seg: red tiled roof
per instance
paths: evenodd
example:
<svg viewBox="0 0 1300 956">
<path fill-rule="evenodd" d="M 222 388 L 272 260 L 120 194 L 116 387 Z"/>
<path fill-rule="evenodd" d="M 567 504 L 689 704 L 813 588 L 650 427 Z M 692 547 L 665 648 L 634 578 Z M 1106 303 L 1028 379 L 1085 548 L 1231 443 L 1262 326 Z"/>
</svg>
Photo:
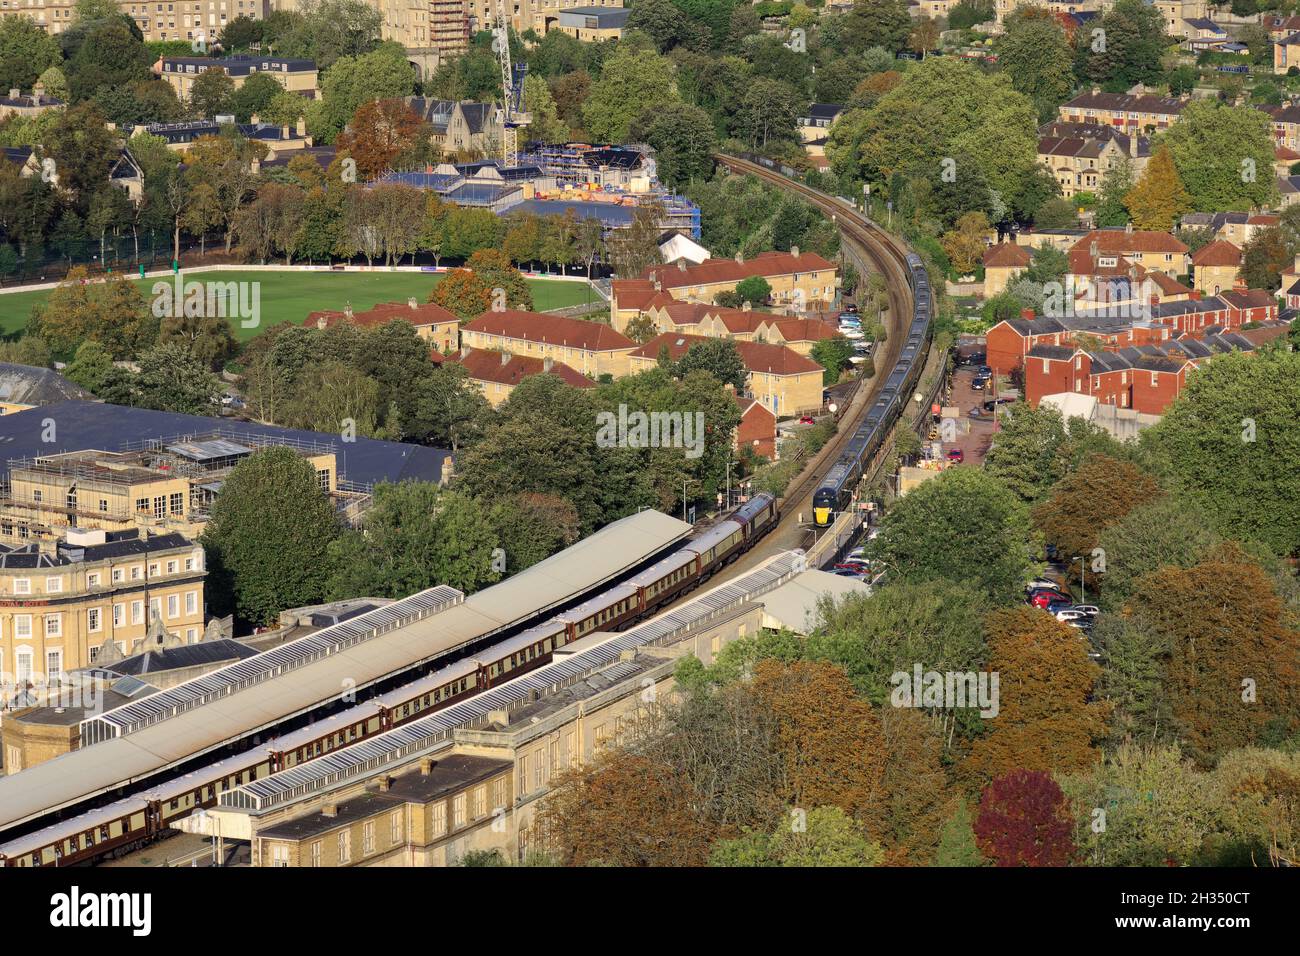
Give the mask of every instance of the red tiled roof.
<svg viewBox="0 0 1300 956">
<path fill-rule="evenodd" d="M 562 362 L 549 362 L 540 358 L 483 350 L 472 350 L 467 353 L 463 351 L 451 359 L 464 367 L 472 379 L 512 386 L 518 385 L 524 378 L 539 374 L 554 374 L 570 385 L 579 388 L 594 388 L 597 384 Z"/>
<path fill-rule="evenodd" d="M 368 310 L 353 313 L 350 320 L 343 311 L 327 310 L 310 313 L 305 324 L 309 326 L 328 327 L 344 321 L 360 327 L 370 328 L 386 324 L 396 319 L 409 322 L 418 327 L 447 323 L 458 323 L 458 318 L 442 306 L 434 303 L 418 304 L 389 302 L 378 304 Z"/>
<path fill-rule="evenodd" d="M 652 282 L 657 278 L 664 289 L 739 281 L 754 276 L 764 277 L 831 270 L 836 266 L 816 253 L 802 252 L 797 256 L 783 252 L 765 252 L 742 262 L 731 259 L 707 259 L 697 265 L 680 267 L 653 266 L 645 271 L 643 278 Z"/>
<path fill-rule="evenodd" d="M 1188 247 L 1169 233 L 1162 231 L 1102 229 L 1093 231 L 1080 239 L 1071 247 L 1071 251 L 1080 250 L 1088 252 L 1095 242 L 1099 252 L 1116 254 L 1139 253 L 1163 253 L 1186 254 Z"/>
<path fill-rule="evenodd" d="M 733 397 L 741 413 L 742 419 L 749 414 L 752 410 L 756 409 L 775 419 L 776 417 L 775 413 L 765 405 L 752 398 L 733 393 Z"/>
<path fill-rule="evenodd" d="M 770 325 L 774 325 L 786 341 L 819 341 L 832 338 L 837 333 L 825 322 L 817 319 L 783 318 L 776 316 L 765 316 L 764 318 Z"/>
<path fill-rule="evenodd" d="M 1280 217 L 1269 214 L 1261 214 L 1250 216 L 1247 220 L 1247 225 L 1267 227 L 1275 226 L 1280 223 Z"/>
<path fill-rule="evenodd" d="M 1004 242 L 986 248 L 982 257 L 983 265 L 987 268 L 1024 268 L 1029 266 L 1031 261 L 1031 254 L 1027 249 L 1013 242 Z"/>
<path fill-rule="evenodd" d="M 747 370 L 784 375 L 798 374 L 822 370 L 822 366 L 784 346 L 761 343 L 731 340 Z M 677 333 L 664 333 L 645 343 L 631 353 L 632 357 L 657 359 L 661 348 L 666 346 L 670 357 L 676 361 L 693 345 L 715 341 L 709 337 Z"/>
<path fill-rule="evenodd" d="M 514 310 L 484 312 L 465 326 L 464 331 L 481 333 L 590 351 L 607 351 L 633 348 L 636 343 L 609 326 L 599 322 L 570 318 L 557 315 Z"/>
<path fill-rule="evenodd" d="M 1242 253 L 1240 249 L 1230 242 L 1223 240 L 1216 240 L 1200 248 L 1191 256 L 1191 261 L 1194 266 L 1240 266 L 1242 261 Z"/>
<path fill-rule="evenodd" d="M 1236 289 L 1220 292 L 1219 297 L 1227 302 L 1236 309 L 1251 309 L 1277 305 L 1276 301 L 1272 294 L 1262 289 Z"/>
<path fill-rule="evenodd" d="M 626 279 L 624 280 L 614 280 L 611 284 L 613 295 L 620 309 L 633 309 L 644 310 L 652 299 L 658 294 L 651 282 L 644 279 Z"/>
<path fill-rule="evenodd" d="M 1165 295 L 1189 294 L 1193 290 L 1183 285 L 1172 277 L 1160 271 L 1153 270 L 1145 272 L 1145 277 L 1158 286 Z"/>
</svg>

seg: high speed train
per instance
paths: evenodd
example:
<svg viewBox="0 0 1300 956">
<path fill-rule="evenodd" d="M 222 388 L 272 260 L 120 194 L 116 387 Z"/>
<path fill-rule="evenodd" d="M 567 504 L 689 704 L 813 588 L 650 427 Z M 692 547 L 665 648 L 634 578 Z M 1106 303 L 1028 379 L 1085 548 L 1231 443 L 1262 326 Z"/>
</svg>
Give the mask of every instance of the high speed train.
<svg viewBox="0 0 1300 956">
<path fill-rule="evenodd" d="M 933 315 L 933 299 L 928 274 L 919 255 L 910 252 L 905 258 L 909 282 L 914 298 L 914 309 L 907 336 L 898 361 L 886 380 L 885 385 L 848 444 L 844 453 L 828 471 L 813 498 L 813 523 L 819 527 L 829 526 L 850 504 L 853 492 L 863 475 L 863 470 L 873 458 L 906 405 L 908 396 L 922 368 L 932 329 Z"/>
</svg>

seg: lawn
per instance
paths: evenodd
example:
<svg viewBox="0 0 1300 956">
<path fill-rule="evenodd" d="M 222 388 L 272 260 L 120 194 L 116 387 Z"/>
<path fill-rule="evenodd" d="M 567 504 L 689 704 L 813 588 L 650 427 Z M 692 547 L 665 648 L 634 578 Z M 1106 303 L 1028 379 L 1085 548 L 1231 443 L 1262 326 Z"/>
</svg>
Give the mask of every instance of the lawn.
<svg viewBox="0 0 1300 956">
<path fill-rule="evenodd" d="M 243 328 L 238 321 L 233 322 L 236 339 L 246 340 L 268 326 L 288 321 L 302 323 L 312 311 L 341 308 L 349 301 L 355 311 L 362 311 L 382 302 L 404 301 L 413 296 L 421 303 L 444 274 L 406 272 L 370 272 L 366 273 L 232 271 L 184 272 L 185 281 L 260 282 L 261 323 L 257 328 Z M 597 300 L 596 294 L 586 283 L 541 279 L 528 279 L 536 308 L 541 311 L 589 303 Z M 9 336 L 26 328 L 33 307 L 45 301 L 50 290 L 0 294 L 0 333 Z M 147 299 L 155 282 L 172 280 L 159 277 L 136 281 Z"/>
</svg>

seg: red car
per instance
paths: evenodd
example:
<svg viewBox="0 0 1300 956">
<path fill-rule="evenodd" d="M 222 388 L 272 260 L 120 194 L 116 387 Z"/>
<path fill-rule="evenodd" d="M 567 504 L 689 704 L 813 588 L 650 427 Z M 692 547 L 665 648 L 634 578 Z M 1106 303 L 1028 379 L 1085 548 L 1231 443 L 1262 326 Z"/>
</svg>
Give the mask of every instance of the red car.
<svg viewBox="0 0 1300 956">
<path fill-rule="evenodd" d="M 962 450 L 958 448 L 955 448 L 948 451 L 947 456 L 947 460 L 952 463 L 962 463 L 964 460 L 964 454 Z"/>
<path fill-rule="evenodd" d="M 1029 598 L 1029 602 L 1032 606 L 1037 608 L 1046 609 L 1050 604 L 1062 601 L 1070 601 L 1069 596 L 1061 592 L 1043 589 L 1032 592 Z"/>
<path fill-rule="evenodd" d="M 804 415 L 799 419 L 799 423 L 803 425 L 811 425 L 815 424 L 815 420 L 812 416 Z"/>
</svg>

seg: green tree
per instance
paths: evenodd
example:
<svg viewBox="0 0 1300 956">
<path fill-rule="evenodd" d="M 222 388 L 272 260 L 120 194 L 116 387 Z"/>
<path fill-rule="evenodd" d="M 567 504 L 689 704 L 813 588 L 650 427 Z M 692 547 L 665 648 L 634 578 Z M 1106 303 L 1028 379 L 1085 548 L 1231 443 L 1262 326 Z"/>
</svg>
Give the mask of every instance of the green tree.
<svg viewBox="0 0 1300 956">
<path fill-rule="evenodd" d="M 1070 95 L 1074 86 L 1073 66 L 1074 53 L 1060 23 L 1037 14 L 1036 8 L 1024 8 L 1008 15 L 1004 22 L 1004 32 L 995 45 L 1000 69 L 1010 76 L 1012 87 L 1032 99 L 1040 117 L 1050 116 Z"/>
<path fill-rule="evenodd" d="M 1158 84 L 1162 74 L 1162 56 L 1171 40 L 1164 34 L 1164 20 L 1160 11 L 1137 0 L 1118 0 L 1095 24 L 1104 31 L 1105 44 L 1096 44 L 1091 30 L 1075 30 L 1076 69 L 1081 78 L 1099 84 L 1109 84 L 1119 88 L 1127 88 L 1137 83 Z"/>
<path fill-rule="evenodd" d="M 211 415 L 215 413 L 222 388 L 220 381 L 212 374 L 208 365 L 198 359 L 181 344 L 171 343 L 158 345 L 142 353 L 138 358 L 139 372 L 135 380 L 135 397 L 133 403 L 142 407 L 193 415 Z"/>
<path fill-rule="evenodd" d="M 1278 197 L 1273 173 L 1274 147 L 1268 115 L 1253 108 L 1229 106 L 1210 100 L 1194 100 L 1186 106 L 1178 121 L 1162 135 L 1194 209 L 1221 210 L 1271 208 Z"/>
<path fill-rule="evenodd" d="M 1279 555 L 1294 555 L 1300 548 L 1300 472 L 1292 464 L 1300 459 L 1300 430 L 1295 429 L 1295 409 L 1300 407 L 1300 353 L 1263 351 L 1252 354 L 1224 354 L 1203 365 L 1157 426 L 1143 434 L 1143 442 L 1152 450 L 1183 494 L 1196 494 L 1219 533 L 1243 540 L 1260 540 Z"/>
<path fill-rule="evenodd" d="M 326 597 L 331 543 L 340 533 L 336 509 L 320 487 L 313 465 L 289 448 L 260 450 L 241 461 L 225 480 L 212 508 L 211 517 L 199 540 L 207 552 L 209 567 L 209 601 L 215 614 L 234 612 L 243 622 L 260 625 L 273 623 L 281 610 L 319 602 Z"/>
<path fill-rule="evenodd" d="M 771 285 L 761 276 L 750 276 L 737 283 L 735 291 L 742 302 L 749 302 L 754 306 L 766 304 L 771 294 Z"/>
<path fill-rule="evenodd" d="M 562 143 L 568 140 L 570 131 L 566 123 L 559 117 L 555 101 L 549 86 L 541 76 L 530 73 L 524 77 L 524 94 L 531 121 L 522 133 L 529 142 L 533 140 L 549 143 Z"/>
<path fill-rule="evenodd" d="M 691 345 L 675 365 L 675 374 L 680 377 L 684 377 L 694 370 L 701 370 L 709 373 L 722 384 L 730 384 L 739 389 L 743 388 L 746 376 L 745 366 L 733 342 L 725 339 L 709 339 L 708 341 Z"/>
<path fill-rule="evenodd" d="M 980 851 L 973 828 L 973 819 L 967 802 L 959 797 L 954 813 L 945 824 L 941 834 L 941 841 L 935 857 L 934 865 L 941 867 L 973 867 L 988 866 L 989 862 Z"/>
<path fill-rule="evenodd" d="M 1243 249 L 1241 274 L 1250 288 L 1278 291 L 1281 285 L 1281 274 L 1292 266 L 1294 245 L 1288 241 L 1284 232 L 1275 226 L 1255 232 Z"/>
<path fill-rule="evenodd" d="M 853 346 L 845 336 L 837 335 L 817 342 L 812 349 L 811 359 L 824 367 L 823 384 L 829 386 L 837 383 L 842 372 L 851 366 L 850 360 L 854 354 Z"/>
<path fill-rule="evenodd" d="M 707 112 L 697 106 L 681 103 L 672 103 L 652 108 L 641 114 L 632 124 L 630 134 L 633 140 L 647 143 L 655 148 L 659 179 L 673 189 L 681 189 L 693 178 L 706 178 L 713 170 L 712 155 L 716 145 L 716 133 L 713 121 Z"/>
<path fill-rule="evenodd" d="M 231 112 L 235 90 L 234 82 L 225 71 L 216 66 L 203 71 L 194 79 L 189 98 L 189 107 L 192 114 L 200 119 L 211 119 L 218 115 Z"/>
<path fill-rule="evenodd" d="M 344 532 L 330 547 L 331 571 L 329 591 L 336 598 L 370 595 L 399 598 L 442 583 L 470 593 L 498 580 L 502 575 L 493 558 L 499 540 L 483 508 L 455 491 L 444 491 L 431 482 L 379 483 L 361 530 Z"/>
<path fill-rule="evenodd" d="M 597 141 L 612 142 L 626 142 L 632 121 L 650 108 L 667 105 L 679 100 L 671 61 L 651 50 L 620 46 L 606 62 L 582 109 L 584 124 L 588 133 Z"/>
<path fill-rule="evenodd" d="M 958 468 L 947 470 L 908 493 L 885 516 L 877 538 L 868 549 L 871 556 L 886 563 L 893 578 L 904 581 L 965 580 L 998 602 L 1018 597 L 1028 569 L 1028 517 L 1022 504 L 997 480 L 976 469 Z"/>
<path fill-rule="evenodd" d="M 855 0 L 844 28 L 844 40 L 849 49 L 861 52 L 872 47 L 881 47 L 896 55 L 906 49 L 913 24 L 905 3 L 900 0 Z"/>
<path fill-rule="evenodd" d="M 809 811 L 791 810 L 789 819 L 769 834 L 751 834 L 732 840 L 719 840 L 710 852 L 710 866 L 850 867 L 875 866 L 883 863 L 884 855 L 880 845 L 869 838 L 861 826 L 838 807 L 816 807 Z"/>
</svg>

